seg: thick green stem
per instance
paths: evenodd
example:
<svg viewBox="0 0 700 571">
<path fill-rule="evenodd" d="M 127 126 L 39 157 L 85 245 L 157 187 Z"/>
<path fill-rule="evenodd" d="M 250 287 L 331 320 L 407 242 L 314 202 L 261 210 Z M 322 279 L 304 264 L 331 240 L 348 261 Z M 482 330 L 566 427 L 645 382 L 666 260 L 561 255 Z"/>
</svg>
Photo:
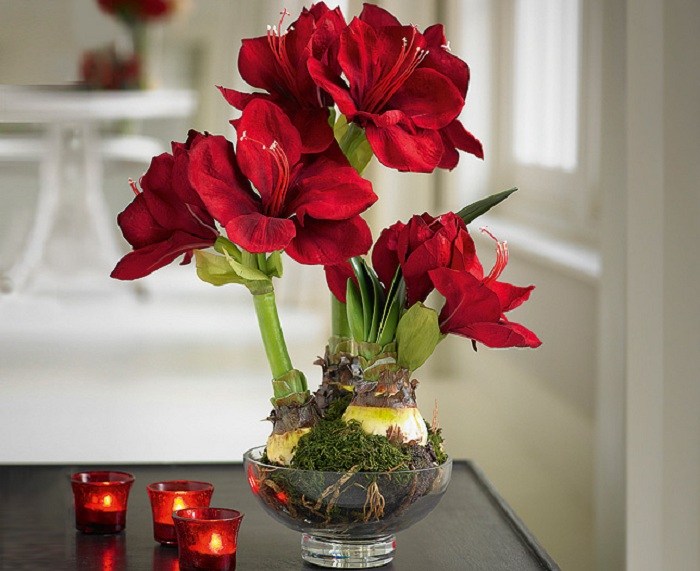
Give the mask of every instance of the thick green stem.
<svg viewBox="0 0 700 571">
<path fill-rule="evenodd" d="M 350 338 L 351 334 L 350 328 L 347 316 L 347 311 L 346 304 L 337 299 L 335 295 L 331 294 L 331 314 L 332 336 Z"/>
<path fill-rule="evenodd" d="M 274 292 L 270 292 L 253 296 L 255 309 L 264 346 L 273 377 L 278 378 L 293 369 L 278 316 Z"/>
</svg>

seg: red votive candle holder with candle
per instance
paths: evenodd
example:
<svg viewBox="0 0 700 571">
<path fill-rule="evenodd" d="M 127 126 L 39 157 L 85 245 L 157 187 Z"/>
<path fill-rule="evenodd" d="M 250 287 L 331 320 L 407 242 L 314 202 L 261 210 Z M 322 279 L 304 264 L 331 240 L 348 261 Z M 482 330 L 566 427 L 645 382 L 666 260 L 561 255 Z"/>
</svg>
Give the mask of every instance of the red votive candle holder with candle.
<svg viewBox="0 0 700 571">
<path fill-rule="evenodd" d="M 190 508 L 176 511 L 173 515 L 176 531 L 179 554 L 180 571 L 208 570 L 215 571 L 233 571 L 236 567 L 237 538 L 241 522 L 244 514 L 234 509 L 203 507 L 205 508 Z"/>
<path fill-rule="evenodd" d="M 134 481 L 134 476 L 126 472 L 108 471 L 91 471 L 72 474 L 71 481 L 74 497 L 76 529 L 84 533 L 93 534 L 105 534 L 118 533 L 125 529 L 126 523 L 126 515 L 129 492 Z"/>
<path fill-rule="evenodd" d="M 172 514 L 176 511 L 193 507 L 208 507 L 214 488 L 212 484 L 205 482 L 181 480 L 173 480 L 149 484 L 147 488 L 152 510 L 154 539 L 158 542 L 165 545 L 176 545 L 177 541 Z"/>
</svg>

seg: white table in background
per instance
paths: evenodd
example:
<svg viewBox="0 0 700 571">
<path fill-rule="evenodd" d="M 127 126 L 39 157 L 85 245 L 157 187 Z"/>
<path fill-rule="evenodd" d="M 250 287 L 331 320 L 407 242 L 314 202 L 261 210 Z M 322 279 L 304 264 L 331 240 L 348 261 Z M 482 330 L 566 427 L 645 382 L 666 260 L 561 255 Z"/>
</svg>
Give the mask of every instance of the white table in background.
<svg viewBox="0 0 700 571">
<path fill-rule="evenodd" d="M 195 95 L 189 90 L 91 91 L 66 87 L 47 88 L 4 86 L 0 89 L 0 123 L 18 123 L 41 125 L 44 136 L 33 143 L 25 139 L 0 141 L 0 158 L 27 159 L 35 148 L 39 152 L 40 188 L 34 218 L 28 241 L 9 276 L 9 289 L 14 292 L 29 291 L 45 288 L 78 293 L 95 287 L 94 277 L 101 284 L 122 253 L 115 240 L 116 222 L 109 213 L 103 191 L 103 161 L 106 156 L 123 159 L 148 161 L 148 157 L 163 151 L 160 143 L 153 139 L 140 136 L 102 137 L 99 127 L 118 121 L 181 118 L 192 114 L 196 105 Z"/>
</svg>

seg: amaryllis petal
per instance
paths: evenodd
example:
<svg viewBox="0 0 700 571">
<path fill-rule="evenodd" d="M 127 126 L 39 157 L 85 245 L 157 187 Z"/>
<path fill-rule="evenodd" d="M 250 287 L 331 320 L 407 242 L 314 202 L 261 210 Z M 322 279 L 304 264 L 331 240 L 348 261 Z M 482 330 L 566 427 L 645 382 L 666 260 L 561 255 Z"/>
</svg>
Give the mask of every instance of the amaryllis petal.
<svg viewBox="0 0 700 571">
<path fill-rule="evenodd" d="M 259 211 L 260 207 L 260 200 L 252 191 L 249 183 L 242 175 L 237 166 L 232 144 L 222 136 L 208 136 L 196 142 L 191 150 L 189 170 L 189 179 L 209 211 L 222 225 L 226 225 L 231 219 L 244 214 Z"/>
<path fill-rule="evenodd" d="M 267 36 L 243 39 L 238 58 L 238 70 L 241 76 L 249 85 L 272 92 L 281 91 L 279 64 L 272 52 Z"/>
<path fill-rule="evenodd" d="M 459 120 L 455 120 L 440 131 L 444 141 L 446 148 L 456 148 L 474 155 L 479 158 L 484 159 L 484 154 L 483 147 L 480 141 L 464 128 L 462 124 Z"/>
<path fill-rule="evenodd" d="M 441 24 L 436 24 L 429 27 L 423 32 L 428 48 L 428 54 L 422 63 L 422 67 L 434 69 L 450 79 L 450 80 L 458 90 L 463 98 L 466 97 L 470 76 L 469 68 L 466 62 L 455 56 L 449 50 L 449 44 L 444 32 L 444 26 Z"/>
<path fill-rule="evenodd" d="M 349 120 L 353 119 L 357 112 L 357 107 L 346 85 L 341 78 L 326 65 L 315 59 L 309 59 L 307 63 L 308 71 L 318 86 L 330 94 L 340 110 Z"/>
<path fill-rule="evenodd" d="M 174 144 L 173 148 L 174 156 L 166 153 L 154 157 L 149 168 L 140 181 L 143 188 L 147 190 L 144 194 L 144 198 L 147 208 L 157 224 L 165 228 L 175 228 L 196 235 L 201 235 L 203 224 L 211 228 L 213 225 L 208 214 L 201 208 L 201 200 L 192 188 L 186 175 L 189 158 L 188 151 L 185 147 Z M 187 143 L 191 143 L 196 138 L 192 137 Z"/>
<path fill-rule="evenodd" d="M 440 129 L 450 124 L 460 112 L 464 104 L 464 100 L 457 89 L 447 77 L 434 70 L 426 68 L 419 68 L 410 75 L 389 101 L 389 105 L 402 110 L 411 120 L 418 127 L 429 129 Z"/>
<path fill-rule="evenodd" d="M 372 4 L 365 3 L 359 17 L 359 19 L 367 23 L 374 28 L 378 28 L 392 26 L 401 26 L 401 23 L 390 13 L 384 9 Z"/>
<path fill-rule="evenodd" d="M 255 212 L 233 218 L 226 225 L 226 233 L 231 240 L 248 251 L 254 253 L 271 252 L 287 248 L 296 232 L 293 220 L 271 217 Z"/>
<path fill-rule="evenodd" d="M 157 223 L 149 211 L 142 192 L 134 198 L 134 200 L 117 217 L 117 222 L 126 240 L 136 249 L 145 247 L 153 243 L 166 240 L 169 236 L 169 232 Z"/>
<path fill-rule="evenodd" d="M 285 168 L 288 174 L 290 166 L 299 162 L 301 150 L 301 141 L 297 130 L 278 106 L 264 100 L 256 100 L 247 105 L 242 116 L 236 125 L 239 140 L 237 148 L 238 163 L 243 173 L 253 183 L 260 194 L 264 203 L 269 203 L 284 176 L 282 172 Z"/>
<path fill-rule="evenodd" d="M 484 344 L 486 346 L 492 348 L 526 347 L 535 348 L 540 346 L 541 342 L 533 332 L 516 323 L 508 322 L 495 323 L 489 322 L 478 322 L 470 324 L 458 329 L 452 330 L 451 333 L 463 336 Z"/>
<path fill-rule="evenodd" d="M 438 166 L 439 168 L 447 170 L 453 170 L 457 165 L 459 161 L 459 154 L 456 148 L 450 144 L 449 140 L 441 133 L 443 143 L 444 151 Z"/>
<path fill-rule="evenodd" d="M 476 254 L 476 246 L 471 236 L 466 230 L 462 232 L 459 232 L 454 241 L 452 255 L 449 265 L 451 269 L 468 272 L 477 278 L 482 279 L 484 275 L 482 265 Z"/>
<path fill-rule="evenodd" d="M 334 265 L 345 261 L 352 257 L 366 253 L 369 249 L 372 242 L 371 233 L 367 224 L 359 215 L 346 220 L 334 221 L 323 221 L 306 218 L 303 227 L 297 226 L 297 234 L 286 250 L 290 257 L 303 264 L 311 264 Z"/>
<path fill-rule="evenodd" d="M 439 268 L 429 271 L 430 278 L 436 289 L 444 296 L 446 300 L 439 318 L 441 330 L 444 333 L 455 331 L 476 322 L 498 322 L 503 314 L 497 295 L 482 282 L 467 272 L 460 272 L 446 268 Z"/>
<path fill-rule="evenodd" d="M 129 253 L 118 262 L 111 274 L 112 278 L 124 280 L 132 280 L 144 277 L 156 270 L 170 263 L 182 254 L 187 254 L 194 249 L 203 249 L 209 247 L 213 244 L 213 240 L 203 240 L 199 237 L 176 231 L 169 238 L 135 250 Z"/>
<path fill-rule="evenodd" d="M 405 226 L 402 222 L 398 222 L 383 230 L 374 245 L 372 253 L 372 265 L 380 280 L 385 288 L 389 288 L 400 262 L 397 252 L 398 248 L 398 239 L 399 235 Z"/>
<path fill-rule="evenodd" d="M 341 302 L 346 303 L 347 285 L 347 281 L 350 279 L 357 283 L 357 279 L 350 264 L 348 261 L 335 265 L 328 265 L 324 266 L 324 270 L 328 287 L 334 296 Z"/>
<path fill-rule="evenodd" d="M 288 112 L 291 121 L 300 134 L 302 142 L 302 147 L 301 151 L 306 154 L 311 153 L 322 153 L 334 140 L 334 135 L 333 130 L 328 121 L 329 111 L 325 108 L 302 108 L 293 113 Z"/>
<path fill-rule="evenodd" d="M 437 234 L 432 239 L 425 242 L 415 249 L 402 265 L 402 269 L 407 288 L 407 303 L 409 307 L 416 302 L 425 300 L 434 287 L 429 275 L 428 271 L 435 268 L 446 267 L 451 257 L 451 242 L 444 236 Z"/>
<path fill-rule="evenodd" d="M 379 79 L 381 71 L 378 65 L 377 55 L 381 54 L 378 48 L 379 39 L 377 33 L 372 27 L 355 17 L 340 36 L 340 41 L 338 55 L 338 62 L 350 85 L 350 92 L 354 101 L 360 104 L 366 111 L 373 112 L 377 110 L 365 106 L 365 95 Z"/>
<path fill-rule="evenodd" d="M 493 348 L 516 347 L 538 347 L 541 343 L 535 334 L 523 326 L 509 321 L 503 314 L 527 299 L 533 287 L 521 288 L 487 279 L 482 280 L 467 272 L 441 268 L 428 272 L 436 288 L 446 299 L 439 318 L 440 328 L 443 333 L 451 333 L 467 337 Z"/>
<path fill-rule="evenodd" d="M 499 298 L 504 313 L 516 308 L 529 299 L 530 295 L 535 286 L 520 287 L 505 282 L 493 281 L 489 283 L 489 288 L 494 291 Z"/>
<path fill-rule="evenodd" d="M 246 93 L 233 89 L 217 86 L 217 87 L 225 99 L 230 105 L 239 110 L 243 110 L 246 106 L 248 104 L 255 99 L 260 98 L 269 100 L 270 98 L 269 94 L 259 93 Z"/>
<path fill-rule="evenodd" d="M 347 25 L 344 17 L 339 7 L 330 10 L 321 2 L 313 5 L 309 11 L 313 15 L 316 20 L 315 27 L 311 40 L 312 56 L 322 62 L 338 67 L 337 60 L 338 39 L 342 31 Z"/>
<path fill-rule="evenodd" d="M 317 219 L 330 220 L 338 220 L 350 218 L 364 211 L 377 200 L 377 195 L 373 192 L 371 183 L 359 176 L 354 168 L 348 165 L 340 166 L 334 161 L 321 157 L 307 166 L 298 176 L 300 181 L 296 186 L 294 194 L 290 194 L 288 207 L 289 211 L 294 211 L 301 221 L 307 216 Z"/>
<path fill-rule="evenodd" d="M 417 129 L 413 134 L 398 125 L 381 128 L 368 124 L 366 128 L 366 136 L 379 161 L 386 166 L 402 171 L 419 172 L 429 173 L 433 171 L 439 163 L 443 152 L 443 144 L 438 131 Z"/>
</svg>

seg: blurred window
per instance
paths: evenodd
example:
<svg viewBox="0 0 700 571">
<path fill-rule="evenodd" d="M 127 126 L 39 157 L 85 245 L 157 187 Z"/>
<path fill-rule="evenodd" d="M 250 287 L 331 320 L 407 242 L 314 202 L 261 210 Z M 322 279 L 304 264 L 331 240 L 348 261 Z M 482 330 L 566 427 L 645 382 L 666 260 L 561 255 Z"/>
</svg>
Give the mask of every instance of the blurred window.
<svg viewBox="0 0 700 571">
<path fill-rule="evenodd" d="M 576 240 L 594 241 L 597 216 L 597 155 L 599 124 L 600 59 L 599 52 L 600 25 L 597 16 L 598 0 L 509 0 L 502 3 L 503 11 L 497 15 L 496 40 L 498 48 L 497 69 L 499 100 L 497 112 L 497 155 L 495 177 L 498 188 L 519 187 L 518 207 L 508 214 L 532 226 Z"/>
<path fill-rule="evenodd" d="M 523 164 L 536 165 L 570 172 L 576 168 L 578 161 L 579 73 L 580 0 L 516 0 L 514 14 L 514 94 L 512 151 L 516 161 Z"/>
</svg>

